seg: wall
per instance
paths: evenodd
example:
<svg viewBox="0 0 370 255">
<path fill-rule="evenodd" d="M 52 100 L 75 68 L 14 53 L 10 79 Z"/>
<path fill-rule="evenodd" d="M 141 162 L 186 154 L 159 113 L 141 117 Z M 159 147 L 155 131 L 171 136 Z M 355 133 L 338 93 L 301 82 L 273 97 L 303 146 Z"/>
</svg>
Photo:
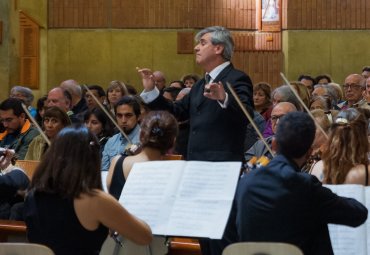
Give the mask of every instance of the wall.
<svg viewBox="0 0 370 255">
<path fill-rule="evenodd" d="M 306 31 L 308 30 L 294 31 L 283 31 L 283 46 L 285 69 L 288 79 L 295 80 L 301 73 L 310 74 L 314 76 L 325 73 L 330 74 L 336 83 L 343 84 L 345 78 L 348 74 L 355 73 L 361 73 L 362 66 L 370 65 L 370 49 L 368 46 L 370 39 L 370 34 L 367 30 L 325 31 Z"/>
</svg>

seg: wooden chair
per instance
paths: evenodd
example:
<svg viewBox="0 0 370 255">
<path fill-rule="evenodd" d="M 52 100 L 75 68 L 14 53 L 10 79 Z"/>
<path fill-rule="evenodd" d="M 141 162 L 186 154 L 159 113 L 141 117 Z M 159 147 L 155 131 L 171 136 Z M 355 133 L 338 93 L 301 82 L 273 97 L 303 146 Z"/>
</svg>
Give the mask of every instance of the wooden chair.
<svg viewBox="0 0 370 255">
<path fill-rule="evenodd" d="M 1 243 L 0 246 L 0 254 L 5 255 L 54 255 L 54 253 L 51 249 L 46 246 L 37 244 L 27 243 Z"/>
<path fill-rule="evenodd" d="M 182 155 L 174 154 L 165 154 L 167 155 L 163 156 L 163 160 L 182 160 L 183 158 L 183 156 Z"/>
<path fill-rule="evenodd" d="M 15 165 L 19 167 L 20 168 L 25 171 L 25 172 L 31 181 L 33 175 L 36 168 L 40 162 L 41 161 L 27 160 L 17 160 Z"/>
<path fill-rule="evenodd" d="M 263 242 L 243 242 L 239 243 L 235 243 L 228 246 L 223 251 L 222 255 L 255 255 L 259 254 L 270 255 L 303 255 L 303 253 L 297 246 L 290 244 L 285 243 Z"/>
</svg>

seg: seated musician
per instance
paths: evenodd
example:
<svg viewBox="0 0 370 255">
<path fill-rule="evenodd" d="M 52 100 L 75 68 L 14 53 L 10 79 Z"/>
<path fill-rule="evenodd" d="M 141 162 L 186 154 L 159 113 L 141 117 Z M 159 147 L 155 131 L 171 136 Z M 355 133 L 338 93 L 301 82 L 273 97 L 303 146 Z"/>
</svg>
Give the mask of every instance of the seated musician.
<svg viewBox="0 0 370 255">
<path fill-rule="evenodd" d="M 119 199 L 126 180 L 132 168 L 134 163 L 158 160 L 162 160 L 164 155 L 172 148 L 174 147 L 175 141 L 178 131 L 178 127 L 177 122 L 173 115 L 165 111 L 151 111 L 144 117 L 141 123 L 140 142 L 142 147 L 141 152 L 136 155 L 130 156 L 123 155 L 115 157 L 112 161 L 107 178 L 107 186 L 110 193 L 117 199 Z M 151 244 L 151 249 L 154 254 L 167 254 L 168 249 L 165 244 L 166 240 L 161 237 L 156 237 Z M 130 251 L 135 251 L 135 255 L 142 254 L 137 247 L 133 246 L 129 243 L 126 242 L 125 251 L 126 253 L 130 253 Z"/>
<path fill-rule="evenodd" d="M 30 189 L 25 201 L 25 220 L 28 232 L 28 238 L 30 242 L 43 244 L 51 248 L 56 255 L 67 254 L 71 255 L 78 254 L 99 254 L 102 245 L 108 234 L 108 228 L 114 229 L 123 236 L 139 244 L 144 245 L 152 241 L 151 229 L 148 225 L 131 214 L 109 194 L 105 193 L 102 189 L 101 173 L 100 169 L 101 163 L 100 150 L 97 138 L 85 127 L 81 125 L 73 125 L 65 128 L 59 132 L 34 173 Z"/>
<path fill-rule="evenodd" d="M 367 218 L 367 209 L 359 202 L 354 199 L 341 197 L 335 194 L 327 188 L 322 186 L 318 179 L 314 176 L 299 171 L 311 153 L 311 147 L 315 134 L 315 124 L 306 112 L 290 112 L 280 119 L 273 143 L 276 147 L 277 154 L 266 167 L 254 170 L 240 179 L 235 198 L 235 205 L 231 213 L 228 229 L 235 229 L 238 236 L 236 241 L 243 242 L 281 242 L 290 243 L 299 247 L 305 255 L 333 254 L 328 228 L 328 223 L 339 224 L 356 227 L 364 223 Z"/>
<path fill-rule="evenodd" d="M 12 166 L 11 162 L 15 153 L 14 150 L 0 148 L 0 170 L 2 171 L 0 175 L 0 219 L 14 219 L 11 214 L 12 206 L 18 202 L 23 200 L 23 197 L 18 194 L 22 193 L 25 189 L 26 190 L 29 184 L 29 179 L 25 173 L 20 168 Z M 6 171 L 2 172 L 4 168 Z"/>
<path fill-rule="evenodd" d="M 313 168 L 312 173 L 314 175 L 322 182 L 328 184 L 361 184 L 366 186 L 370 185 L 369 182 L 370 167 L 368 158 L 369 144 L 367 137 L 368 133 L 368 119 L 358 110 L 354 108 L 350 108 L 339 112 L 332 125 L 330 131 L 330 135 L 322 154 L 322 160 L 317 163 Z"/>
</svg>

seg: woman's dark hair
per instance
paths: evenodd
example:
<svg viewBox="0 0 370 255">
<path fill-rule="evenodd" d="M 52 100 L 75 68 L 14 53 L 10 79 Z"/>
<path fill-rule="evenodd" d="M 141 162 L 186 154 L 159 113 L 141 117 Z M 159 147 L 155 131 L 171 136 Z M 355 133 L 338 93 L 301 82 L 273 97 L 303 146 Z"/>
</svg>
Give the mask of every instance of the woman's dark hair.
<svg viewBox="0 0 370 255">
<path fill-rule="evenodd" d="M 92 109 L 87 111 L 84 116 L 84 120 L 85 122 L 89 119 L 91 115 L 94 115 L 98 120 L 98 121 L 102 123 L 102 129 L 103 127 L 102 134 L 99 134 L 99 136 L 112 136 L 114 133 L 114 127 L 111 121 L 103 111 L 99 108 L 92 108 Z"/>
<path fill-rule="evenodd" d="M 143 148 L 148 147 L 160 150 L 161 153 L 164 154 L 174 145 L 174 139 L 178 133 L 178 124 L 176 120 L 173 115 L 168 112 L 164 111 L 150 111 L 144 118 L 141 123 L 140 141 Z"/>
<path fill-rule="evenodd" d="M 72 124 L 70 119 L 68 115 L 67 115 L 65 111 L 64 111 L 58 107 L 54 106 L 53 106 L 49 108 L 48 107 L 44 114 L 43 118 L 44 120 L 46 116 L 47 117 L 51 118 L 52 117 L 58 119 L 62 124 L 65 127 Z"/>
<path fill-rule="evenodd" d="M 99 144 L 96 137 L 84 126 L 80 124 L 76 125 L 75 124 L 64 128 L 60 131 L 53 142 L 50 147 L 43 156 L 41 161 L 36 170 L 32 179 L 31 188 L 37 191 L 56 194 L 62 197 L 71 199 L 79 197 L 83 193 L 94 194 L 94 189 L 102 189 L 101 170 L 101 160 Z"/>
<path fill-rule="evenodd" d="M 42 126 L 42 118 L 39 112 L 45 107 L 45 103 L 47 99 L 47 95 L 45 95 L 43 96 L 37 100 L 37 104 L 36 106 L 37 110 L 36 114 L 35 119 L 40 126 Z"/>
<path fill-rule="evenodd" d="M 322 79 L 325 79 L 329 82 L 327 83 L 331 83 L 332 81 L 331 77 L 327 74 L 321 74 L 315 77 L 315 85 L 320 83 L 318 82 Z"/>
</svg>

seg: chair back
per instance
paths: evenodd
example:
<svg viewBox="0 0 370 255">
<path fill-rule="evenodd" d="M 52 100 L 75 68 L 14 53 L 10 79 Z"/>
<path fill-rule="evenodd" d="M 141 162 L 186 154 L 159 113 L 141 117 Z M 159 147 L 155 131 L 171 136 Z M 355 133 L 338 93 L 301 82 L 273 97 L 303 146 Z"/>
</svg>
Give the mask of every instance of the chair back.
<svg viewBox="0 0 370 255">
<path fill-rule="evenodd" d="M 28 243 L 0 243 L 0 254 L 5 255 L 54 255 L 54 253 L 51 249 L 46 246 L 38 244 Z"/>
<path fill-rule="evenodd" d="M 182 160 L 183 158 L 183 156 L 182 155 L 174 154 L 167 154 L 163 156 L 163 160 Z"/>
<path fill-rule="evenodd" d="M 235 243 L 228 246 L 224 249 L 222 255 L 303 255 L 303 253 L 297 246 L 290 244 L 285 243 L 263 242 L 242 242 L 240 243 Z"/>
<path fill-rule="evenodd" d="M 19 167 L 20 168 L 25 171 L 25 172 L 31 181 L 36 168 L 40 162 L 41 161 L 29 160 L 17 160 L 15 165 Z"/>
</svg>

